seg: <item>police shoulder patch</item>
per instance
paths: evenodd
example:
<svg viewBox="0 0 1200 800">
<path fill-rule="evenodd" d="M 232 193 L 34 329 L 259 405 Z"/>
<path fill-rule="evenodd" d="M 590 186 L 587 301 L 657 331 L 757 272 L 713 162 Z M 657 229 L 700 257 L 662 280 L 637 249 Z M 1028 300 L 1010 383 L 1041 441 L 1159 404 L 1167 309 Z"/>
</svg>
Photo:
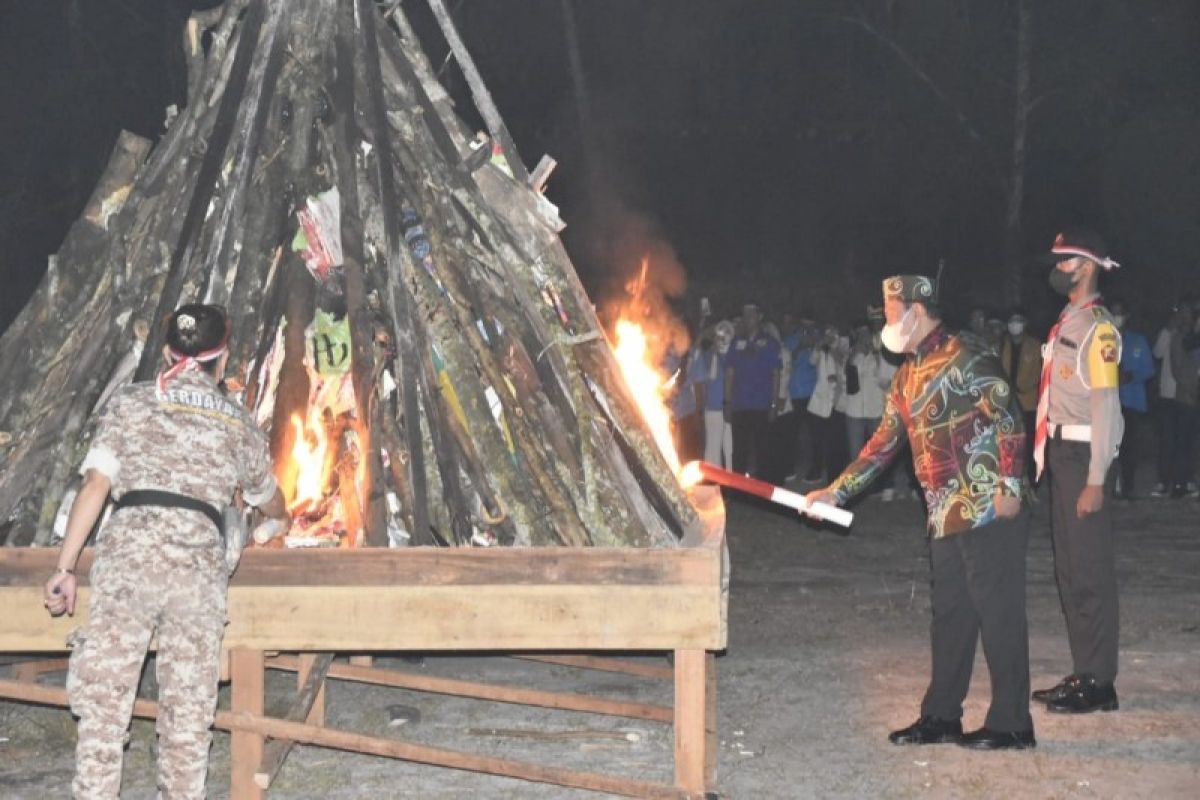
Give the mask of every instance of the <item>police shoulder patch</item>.
<svg viewBox="0 0 1200 800">
<path fill-rule="evenodd" d="M 1108 320 L 1096 323 L 1087 351 L 1090 382 L 1093 388 L 1113 388 L 1119 386 L 1120 337 L 1116 329 Z"/>
</svg>

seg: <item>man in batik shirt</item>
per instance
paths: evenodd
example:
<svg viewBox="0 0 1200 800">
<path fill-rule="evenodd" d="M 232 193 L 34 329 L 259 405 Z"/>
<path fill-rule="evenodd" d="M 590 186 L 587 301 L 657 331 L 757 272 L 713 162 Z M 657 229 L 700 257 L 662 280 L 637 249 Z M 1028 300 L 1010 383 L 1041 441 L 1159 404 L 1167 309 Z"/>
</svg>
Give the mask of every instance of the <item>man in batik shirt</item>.
<svg viewBox="0 0 1200 800">
<path fill-rule="evenodd" d="M 808 500 L 841 505 L 860 493 L 889 466 L 908 438 L 927 506 L 930 543 L 932 622 L 932 674 L 917 723 L 889 735 L 894 744 L 956 743 L 978 749 L 1024 749 L 1036 746 L 1029 706 L 1028 636 L 1025 603 L 1025 561 L 1029 524 L 1025 434 L 1021 413 L 996 355 L 971 338 L 954 335 L 942 325 L 933 281 L 926 276 L 904 275 L 885 279 L 883 286 L 887 324 L 881 334 L 884 345 L 907 358 L 892 380 L 879 427 L 856 458 L 827 488 L 809 494 Z M 991 704 L 983 727 L 970 733 L 962 733 L 962 704 L 968 692 L 977 640 L 981 637 L 992 685 Z"/>
</svg>

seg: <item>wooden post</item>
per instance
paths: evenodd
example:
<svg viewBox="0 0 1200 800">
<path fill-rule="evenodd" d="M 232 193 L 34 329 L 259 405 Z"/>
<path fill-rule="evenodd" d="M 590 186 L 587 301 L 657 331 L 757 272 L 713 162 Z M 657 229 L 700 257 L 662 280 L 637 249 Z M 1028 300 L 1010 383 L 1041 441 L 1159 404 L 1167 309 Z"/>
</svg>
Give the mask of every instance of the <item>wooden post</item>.
<svg viewBox="0 0 1200 800">
<path fill-rule="evenodd" d="M 323 726 L 325 722 L 326 682 L 322 679 L 320 687 L 316 694 L 311 707 L 304 721 L 312 725 Z M 312 653 L 304 653 L 299 655 L 299 668 L 297 672 L 297 691 L 303 691 L 305 685 L 314 665 L 322 654 Z M 323 671 L 327 674 L 328 670 L 327 665 Z"/>
<path fill-rule="evenodd" d="M 260 717 L 264 714 L 265 698 L 264 683 L 265 667 L 263 651 L 239 648 L 230 650 L 231 693 L 231 711 Z M 264 736 L 260 733 L 235 730 L 231 735 L 231 797 L 235 800 L 261 800 L 265 795 L 254 779 L 263 756 Z"/>
<path fill-rule="evenodd" d="M 709 738 L 706 731 L 708 708 L 707 700 L 709 656 L 703 649 L 675 650 L 674 746 L 674 765 L 675 787 L 690 793 L 704 793 L 706 786 L 706 760 Z"/>
<path fill-rule="evenodd" d="M 715 653 L 705 652 L 706 682 L 705 737 L 705 790 L 712 790 L 716 787 L 718 756 L 718 735 L 717 674 L 715 662 Z"/>
<path fill-rule="evenodd" d="M 317 654 L 305 653 L 298 657 L 298 689 L 296 698 L 284 719 L 323 727 L 324 719 L 324 707 L 316 705 L 318 699 L 324 700 L 325 680 L 333 657 L 331 653 Z M 255 776 L 255 785 L 264 790 L 269 789 L 295 743 L 289 739 L 273 738 L 265 745 L 262 759 Z"/>
</svg>

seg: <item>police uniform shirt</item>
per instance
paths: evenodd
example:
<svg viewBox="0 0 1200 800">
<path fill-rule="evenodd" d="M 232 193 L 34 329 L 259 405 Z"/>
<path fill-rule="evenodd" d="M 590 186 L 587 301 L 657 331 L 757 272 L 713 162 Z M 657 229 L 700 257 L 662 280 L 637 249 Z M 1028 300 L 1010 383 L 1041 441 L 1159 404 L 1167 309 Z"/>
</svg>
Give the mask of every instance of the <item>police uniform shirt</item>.
<svg viewBox="0 0 1200 800">
<path fill-rule="evenodd" d="M 227 398 L 210 376 L 199 370 L 186 370 L 170 381 L 160 394 L 154 381 L 128 385 L 114 394 L 101 415 L 91 447 L 79 470 L 95 469 L 110 479 L 114 500 L 131 490 L 157 489 L 181 494 L 209 503 L 218 509 L 231 502 L 235 489 L 240 486 L 246 503 L 257 506 L 269 501 L 276 489 L 266 435 L 256 427 L 244 408 Z M 169 519 L 171 530 L 152 533 L 155 545 L 208 546 L 220 541 L 210 520 L 196 511 L 135 507 L 116 514 L 106 527 L 104 539 L 120 530 L 122 539 L 138 538 L 136 519 L 145 522 Z"/>
<path fill-rule="evenodd" d="M 1091 450 L 1087 484 L 1101 485 L 1122 439 L 1124 426 L 1119 397 L 1119 364 L 1121 356 L 1121 338 L 1112 315 L 1101 305 L 1087 305 L 1100 297 L 1093 295 L 1068 306 L 1051 351 L 1043 355 L 1050 358 L 1048 422 L 1052 436 L 1056 426 L 1090 426 L 1089 439 Z"/>
</svg>

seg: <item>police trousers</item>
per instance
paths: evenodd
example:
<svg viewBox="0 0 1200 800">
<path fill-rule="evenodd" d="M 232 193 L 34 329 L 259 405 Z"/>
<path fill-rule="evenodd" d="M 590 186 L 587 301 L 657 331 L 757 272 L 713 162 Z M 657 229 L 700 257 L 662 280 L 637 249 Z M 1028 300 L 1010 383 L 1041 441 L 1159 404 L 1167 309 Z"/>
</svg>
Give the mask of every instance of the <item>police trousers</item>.
<svg viewBox="0 0 1200 800">
<path fill-rule="evenodd" d="M 1033 726 L 1029 710 L 1030 687 L 1026 606 L 1026 554 L 1031 513 L 1024 507 L 1016 517 L 997 520 L 979 528 L 930 541 L 932 618 L 931 627 L 932 672 L 929 686 L 922 703 L 922 715 L 947 720 L 960 720 L 973 669 L 977 641 L 981 639 L 991 682 L 991 702 L 984 724 L 989 729 L 1002 732 L 1030 731 Z"/>
<path fill-rule="evenodd" d="M 217 558 L 201 559 L 191 568 L 177 564 L 166 566 L 153 554 L 97 558 L 91 574 L 92 586 L 88 625 L 77 640 L 70 659 L 67 687 L 72 712 L 79 717 L 73 796 L 80 800 L 117 798 L 120 793 L 124 739 L 151 635 L 158 632 L 156 675 L 158 686 L 158 787 L 164 800 L 186 800 L 204 798 L 212 724 L 216 709 L 221 641 L 225 625 L 226 577 Z"/>
<path fill-rule="evenodd" d="M 1060 600 L 1066 623 L 1074 674 L 1092 674 L 1100 684 L 1111 683 L 1116 677 L 1118 665 L 1119 610 L 1114 547 L 1114 534 L 1109 495 L 1100 511 L 1080 519 L 1076 512 L 1076 502 L 1086 483 L 1090 456 L 1090 444 L 1052 439 L 1047 442 L 1047 463 L 1050 485 L 1052 538 L 1055 572 Z"/>
</svg>

